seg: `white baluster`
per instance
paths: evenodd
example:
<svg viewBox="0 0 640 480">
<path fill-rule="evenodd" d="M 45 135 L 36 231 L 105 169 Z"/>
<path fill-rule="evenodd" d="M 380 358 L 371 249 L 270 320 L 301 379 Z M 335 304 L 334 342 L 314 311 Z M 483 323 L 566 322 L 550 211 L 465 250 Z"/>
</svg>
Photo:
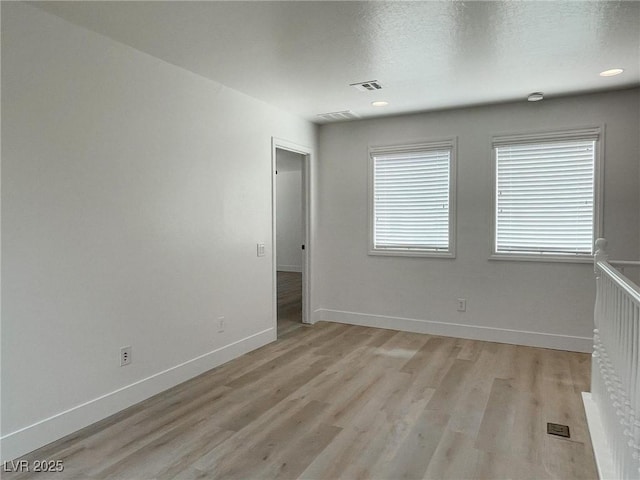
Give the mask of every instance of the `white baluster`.
<svg viewBox="0 0 640 480">
<path fill-rule="evenodd" d="M 594 269 L 596 280 L 596 300 L 594 308 L 594 348 L 592 358 L 592 396 L 600 413 L 607 444 L 613 461 L 614 475 L 623 479 L 640 478 L 640 296 L 638 287 L 612 268 L 608 262 L 607 243 L 605 239 L 600 238 L 595 243 Z"/>
</svg>

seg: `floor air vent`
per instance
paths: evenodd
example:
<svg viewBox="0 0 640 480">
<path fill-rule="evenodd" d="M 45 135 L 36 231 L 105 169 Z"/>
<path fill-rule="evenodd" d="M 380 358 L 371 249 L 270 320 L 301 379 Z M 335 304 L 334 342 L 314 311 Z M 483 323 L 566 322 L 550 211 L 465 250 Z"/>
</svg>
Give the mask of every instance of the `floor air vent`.
<svg viewBox="0 0 640 480">
<path fill-rule="evenodd" d="M 553 435 L 559 436 L 567 438 L 570 438 L 569 426 L 565 425 L 558 424 L 552 423 L 547 423 L 547 433 Z"/>
</svg>

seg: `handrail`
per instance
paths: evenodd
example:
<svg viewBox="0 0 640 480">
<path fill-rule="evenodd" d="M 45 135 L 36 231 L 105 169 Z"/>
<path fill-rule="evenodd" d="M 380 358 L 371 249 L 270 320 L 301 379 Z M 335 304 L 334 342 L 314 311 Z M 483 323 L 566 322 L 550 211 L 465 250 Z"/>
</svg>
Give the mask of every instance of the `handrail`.
<svg viewBox="0 0 640 480">
<path fill-rule="evenodd" d="M 629 295 L 636 304 L 640 305 L 640 288 L 634 283 L 614 268 L 612 266 L 609 262 L 600 260 L 596 262 L 595 266 L 608 275 L 616 284 L 619 287 Z"/>
<path fill-rule="evenodd" d="M 630 261 L 612 260 L 608 260 L 608 263 L 612 265 L 629 266 L 640 266 L 640 261 Z"/>
</svg>

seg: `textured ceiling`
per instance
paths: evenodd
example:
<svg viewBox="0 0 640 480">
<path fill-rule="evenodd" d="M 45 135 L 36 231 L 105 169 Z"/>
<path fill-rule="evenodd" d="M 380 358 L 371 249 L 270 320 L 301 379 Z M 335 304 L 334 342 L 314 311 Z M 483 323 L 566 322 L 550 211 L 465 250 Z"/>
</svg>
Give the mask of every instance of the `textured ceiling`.
<svg viewBox="0 0 640 480">
<path fill-rule="evenodd" d="M 640 2 L 535 1 L 531 2 L 327 2 L 235 2 L 71 2 L 35 2 L 36 6 L 92 30 L 315 122 L 319 113 L 348 110 L 367 117 L 517 100 L 536 90 L 548 97 L 640 85 Z M 376 92 L 359 92 L 348 84 L 368 80 L 379 80 L 385 88 Z M 597 73 L 616 66 L 626 69 L 621 76 L 602 78 Z M 388 100 L 389 106 L 380 109 L 370 106 L 373 100 Z"/>
</svg>

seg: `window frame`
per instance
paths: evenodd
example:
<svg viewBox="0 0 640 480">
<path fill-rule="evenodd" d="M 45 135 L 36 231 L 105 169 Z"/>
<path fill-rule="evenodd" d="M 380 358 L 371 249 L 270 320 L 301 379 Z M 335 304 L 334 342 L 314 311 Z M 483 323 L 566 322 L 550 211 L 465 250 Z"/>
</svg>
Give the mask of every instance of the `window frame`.
<svg viewBox="0 0 640 480">
<path fill-rule="evenodd" d="M 526 134 L 515 134 L 494 136 L 492 140 L 491 163 L 491 211 L 490 254 L 488 259 L 493 260 L 547 262 L 578 263 L 593 263 L 593 245 L 596 239 L 602 236 L 603 226 L 602 216 L 603 206 L 604 139 L 605 127 L 601 125 L 596 127 L 590 127 Z M 544 252 L 538 253 L 512 252 L 497 252 L 497 156 L 496 151 L 497 147 L 538 143 L 548 143 L 581 140 L 595 140 L 594 158 L 593 226 L 593 236 L 591 244 L 592 252 L 588 254 L 575 254 Z"/>
<path fill-rule="evenodd" d="M 375 146 L 369 146 L 368 153 L 368 255 L 377 256 L 420 257 L 447 258 L 452 259 L 456 257 L 456 192 L 457 164 L 457 137 L 451 137 L 437 140 L 431 140 L 402 144 Z M 374 179 L 374 154 L 386 154 L 416 152 L 426 151 L 429 151 L 449 150 L 449 208 L 448 249 L 440 251 L 433 249 L 409 249 L 376 248 L 374 241 L 374 230 L 375 226 L 374 211 L 375 194 Z"/>
</svg>

